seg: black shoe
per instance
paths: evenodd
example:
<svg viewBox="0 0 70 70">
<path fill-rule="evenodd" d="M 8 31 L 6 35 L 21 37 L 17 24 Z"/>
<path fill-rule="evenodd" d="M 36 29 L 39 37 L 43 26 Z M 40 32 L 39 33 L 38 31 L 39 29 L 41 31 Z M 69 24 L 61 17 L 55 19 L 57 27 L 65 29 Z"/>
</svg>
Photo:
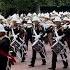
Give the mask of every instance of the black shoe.
<svg viewBox="0 0 70 70">
<path fill-rule="evenodd" d="M 27 65 L 30 67 L 34 67 L 34 65 L 30 64 L 31 65 Z"/>
<path fill-rule="evenodd" d="M 25 62 L 25 57 L 23 57 L 21 62 Z"/>
<path fill-rule="evenodd" d="M 68 66 L 68 62 L 65 62 L 64 67 L 62 68 L 67 68 Z"/>
<path fill-rule="evenodd" d="M 46 65 L 46 63 L 42 63 L 42 65 Z"/>
<path fill-rule="evenodd" d="M 53 67 L 47 69 L 54 70 L 55 70 L 55 68 L 51 68 Z"/>
<path fill-rule="evenodd" d="M 25 62 L 25 60 L 20 61 L 23 62 Z"/>
<path fill-rule="evenodd" d="M 65 69 L 69 66 L 65 66 L 63 68 Z"/>
</svg>

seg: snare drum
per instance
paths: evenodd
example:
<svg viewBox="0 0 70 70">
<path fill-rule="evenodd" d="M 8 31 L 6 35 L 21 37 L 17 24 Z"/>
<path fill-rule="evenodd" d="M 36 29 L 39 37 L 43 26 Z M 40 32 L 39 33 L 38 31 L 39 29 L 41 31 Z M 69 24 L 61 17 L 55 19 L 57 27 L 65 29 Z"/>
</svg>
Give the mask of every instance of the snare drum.
<svg viewBox="0 0 70 70">
<path fill-rule="evenodd" d="M 61 53 L 62 50 L 64 50 L 64 44 L 63 46 L 62 41 L 61 43 L 60 41 L 56 43 L 52 48 L 53 51 L 57 54 Z"/>
<path fill-rule="evenodd" d="M 44 47 L 43 43 L 39 40 L 37 41 L 35 41 L 32 46 L 32 48 L 38 52 L 42 52 L 45 47 Z"/>
</svg>

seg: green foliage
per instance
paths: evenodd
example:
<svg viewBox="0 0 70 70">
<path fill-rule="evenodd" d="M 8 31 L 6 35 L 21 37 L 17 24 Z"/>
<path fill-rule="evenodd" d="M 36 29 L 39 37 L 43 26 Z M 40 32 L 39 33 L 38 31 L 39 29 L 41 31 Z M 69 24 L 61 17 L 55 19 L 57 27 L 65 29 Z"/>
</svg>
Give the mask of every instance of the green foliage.
<svg viewBox="0 0 70 70">
<path fill-rule="evenodd" d="M 31 11 L 35 9 L 37 9 L 41 6 L 61 6 L 70 5 L 70 0 L 0 0 L 0 12 L 7 12 L 11 9 L 9 8 L 13 8 L 16 9 L 18 13 L 21 11 L 26 11 L 24 12 L 28 11 Z"/>
</svg>

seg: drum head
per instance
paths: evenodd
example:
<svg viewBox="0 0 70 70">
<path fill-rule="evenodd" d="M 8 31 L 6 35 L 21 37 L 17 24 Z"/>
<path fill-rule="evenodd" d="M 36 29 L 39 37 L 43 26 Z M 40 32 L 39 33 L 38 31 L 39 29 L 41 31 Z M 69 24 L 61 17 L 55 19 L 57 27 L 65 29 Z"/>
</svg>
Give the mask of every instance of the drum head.
<svg viewBox="0 0 70 70">
<path fill-rule="evenodd" d="M 65 49 L 64 48 L 64 47 L 61 42 L 58 42 L 57 44 L 53 46 L 52 50 L 57 54 L 61 53 L 61 50 Z"/>
<path fill-rule="evenodd" d="M 43 51 L 44 46 L 42 42 L 41 41 L 37 41 L 33 44 L 32 48 L 36 51 L 39 52 Z"/>
</svg>

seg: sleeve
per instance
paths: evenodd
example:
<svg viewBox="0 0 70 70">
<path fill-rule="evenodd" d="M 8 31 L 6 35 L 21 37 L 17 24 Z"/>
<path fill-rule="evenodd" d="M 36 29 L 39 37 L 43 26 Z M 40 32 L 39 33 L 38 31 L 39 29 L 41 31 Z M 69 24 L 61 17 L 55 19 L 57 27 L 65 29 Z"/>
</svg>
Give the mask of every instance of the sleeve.
<svg viewBox="0 0 70 70">
<path fill-rule="evenodd" d="M 2 42 L 2 49 L 7 52 L 9 52 L 10 42 L 11 41 L 7 38 L 4 38 Z"/>
</svg>

